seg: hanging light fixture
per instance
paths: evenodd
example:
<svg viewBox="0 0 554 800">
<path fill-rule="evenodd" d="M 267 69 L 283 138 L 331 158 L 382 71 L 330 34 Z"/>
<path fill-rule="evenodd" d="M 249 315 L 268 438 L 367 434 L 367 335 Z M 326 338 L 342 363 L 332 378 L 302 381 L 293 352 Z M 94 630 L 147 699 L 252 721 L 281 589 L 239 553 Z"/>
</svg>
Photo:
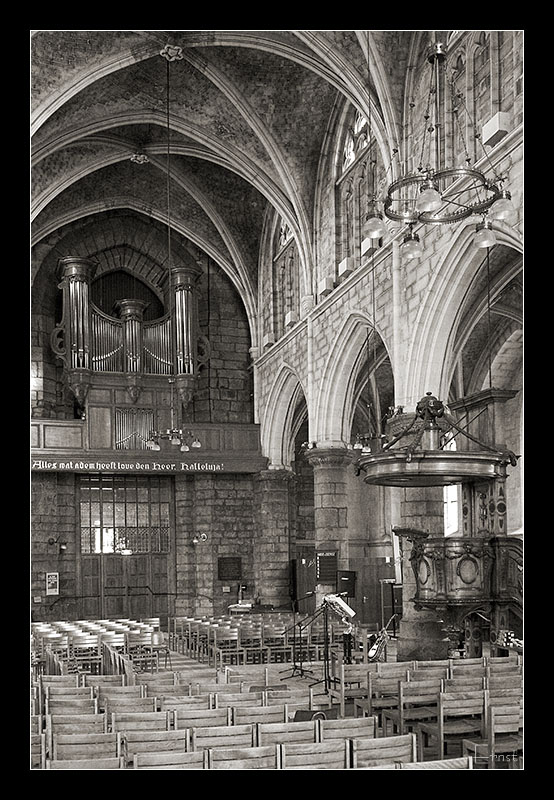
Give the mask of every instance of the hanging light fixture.
<svg viewBox="0 0 554 800">
<path fill-rule="evenodd" d="M 173 267 L 171 252 L 171 219 L 170 186 L 171 175 L 170 164 L 171 142 L 170 113 L 170 62 L 183 59 L 182 48 L 168 44 L 160 51 L 160 55 L 167 61 L 166 79 L 166 116 L 167 150 L 166 154 L 167 168 L 166 183 L 167 205 L 167 241 L 168 287 L 171 292 Z M 181 452 L 188 452 L 192 448 L 198 448 L 202 446 L 197 436 L 190 431 L 183 430 L 175 421 L 175 388 L 176 378 L 172 377 L 167 380 L 171 388 L 170 410 L 171 418 L 171 428 L 163 430 L 154 430 L 150 432 L 146 445 L 150 450 L 157 451 L 161 449 L 160 441 L 167 440 L 172 446 L 179 446 Z M 180 393 L 185 394 L 181 388 Z"/>
<path fill-rule="evenodd" d="M 484 221 L 476 227 L 475 246 L 480 247 L 492 246 L 481 242 L 491 241 L 494 234 L 490 220 L 511 221 L 515 214 L 510 192 L 503 188 L 504 179 L 493 170 L 493 177 L 489 178 L 481 171 L 471 166 L 471 161 L 459 121 L 459 102 L 446 72 L 447 51 L 443 43 L 434 41 L 428 50 L 427 56 L 430 72 L 426 106 L 421 122 L 422 129 L 421 148 L 417 169 L 411 172 L 406 168 L 403 175 L 388 186 L 384 206 L 384 217 L 409 226 L 401 247 L 401 254 L 409 259 L 420 257 L 422 250 L 420 238 L 414 231 L 414 225 L 441 225 L 454 223 L 475 215 L 483 215 Z M 443 110 L 443 88 L 453 116 L 453 125 L 459 132 L 464 145 L 466 166 L 449 166 L 444 159 L 441 114 Z"/>
<path fill-rule="evenodd" d="M 376 168 L 376 143 L 372 141 L 373 137 L 372 133 L 371 98 L 371 82 L 369 58 L 369 30 L 367 33 L 367 64 L 368 86 L 368 111 L 367 115 L 368 123 L 368 143 L 370 175 L 368 183 L 369 187 L 368 208 L 363 229 L 363 236 L 372 240 L 377 240 L 383 238 L 387 232 L 387 227 L 377 201 L 375 176 Z"/>
</svg>

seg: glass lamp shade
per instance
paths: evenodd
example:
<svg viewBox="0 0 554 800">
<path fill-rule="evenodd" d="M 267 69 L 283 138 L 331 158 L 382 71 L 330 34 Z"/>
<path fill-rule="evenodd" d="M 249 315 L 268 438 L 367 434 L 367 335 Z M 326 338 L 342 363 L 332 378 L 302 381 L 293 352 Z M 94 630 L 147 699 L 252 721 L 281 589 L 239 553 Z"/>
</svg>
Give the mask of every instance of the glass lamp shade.
<svg viewBox="0 0 554 800">
<path fill-rule="evenodd" d="M 493 219 L 511 222 L 515 219 L 516 211 L 511 199 L 511 194 L 507 191 L 503 191 L 499 199 L 494 202 L 489 211 L 489 217 Z"/>
<path fill-rule="evenodd" d="M 409 260 L 419 258 L 422 254 L 423 250 L 418 234 L 409 233 L 404 238 L 401 248 L 401 253 L 403 257 Z"/>
<path fill-rule="evenodd" d="M 173 445 L 177 445 L 181 443 L 181 441 L 180 437 L 176 434 L 172 434 L 170 438 L 170 443 Z"/>
<path fill-rule="evenodd" d="M 476 231 L 473 242 L 475 247 L 481 249 L 493 247 L 497 242 L 495 234 L 491 227 L 489 222 L 485 221 L 476 227 Z"/>
<path fill-rule="evenodd" d="M 180 448 L 180 451 L 183 452 L 189 452 L 190 450 L 189 446 L 185 443 L 183 442 Z"/>
<path fill-rule="evenodd" d="M 431 184 L 422 190 L 416 201 L 416 210 L 421 213 L 430 212 L 434 211 L 440 208 L 442 201 L 441 195 L 434 185 Z"/>
<path fill-rule="evenodd" d="M 191 446 L 194 448 L 200 448 L 201 446 L 201 442 L 197 439 L 199 438 L 195 438 Z"/>
<path fill-rule="evenodd" d="M 366 217 L 365 223 L 363 228 L 363 232 L 366 237 L 370 239 L 379 239 L 384 237 L 387 232 L 386 224 L 381 214 L 376 211 L 370 211 Z"/>
<path fill-rule="evenodd" d="M 159 443 L 155 441 L 151 444 L 151 449 L 154 451 L 160 451 L 161 448 Z"/>
</svg>

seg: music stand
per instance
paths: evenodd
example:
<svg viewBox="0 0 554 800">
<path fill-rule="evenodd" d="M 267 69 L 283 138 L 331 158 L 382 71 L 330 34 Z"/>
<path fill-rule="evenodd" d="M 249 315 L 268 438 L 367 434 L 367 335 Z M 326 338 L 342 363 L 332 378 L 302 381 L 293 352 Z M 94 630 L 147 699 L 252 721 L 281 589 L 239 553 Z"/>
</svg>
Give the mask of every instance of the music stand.
<svg viewBox="0 0 554 800">
<path fill-rule="evenodd" d="M 324 677 L 310 685 L 310 688 L 320 683 L 324 683 L 325 692 L 329 693 L 331 684 L 330 665 L 330 649 L 329 645 L 330 641 L 329 632 L 329 610 L 332 610 L 340 616 L 343 621 L 347 621 L 346 616 L 351 617 L 355 616 L 355 612 L 345 603 L 339 595 L 328 595 L 323 598 L 322 604 L 311 621 L 312 623 L 318 615 L 323 614 L 324 628 L 324 656 L 323 660 L 324 664 Z"/>
</svg>

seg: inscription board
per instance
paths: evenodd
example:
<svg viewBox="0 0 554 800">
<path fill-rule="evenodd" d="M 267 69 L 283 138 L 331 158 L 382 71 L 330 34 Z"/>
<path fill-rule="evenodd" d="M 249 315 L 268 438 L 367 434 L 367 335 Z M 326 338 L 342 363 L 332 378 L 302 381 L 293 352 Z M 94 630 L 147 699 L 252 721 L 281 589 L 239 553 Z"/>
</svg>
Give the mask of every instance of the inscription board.
<svg viewBox="0 0 554 800">
<path fill-rule="evenodd" d="M 316 578 L 318 582 L 328 584 L 335 584 L 337 576 L 337 551 L 323 551 L 316 553 Z"/>
</svg>

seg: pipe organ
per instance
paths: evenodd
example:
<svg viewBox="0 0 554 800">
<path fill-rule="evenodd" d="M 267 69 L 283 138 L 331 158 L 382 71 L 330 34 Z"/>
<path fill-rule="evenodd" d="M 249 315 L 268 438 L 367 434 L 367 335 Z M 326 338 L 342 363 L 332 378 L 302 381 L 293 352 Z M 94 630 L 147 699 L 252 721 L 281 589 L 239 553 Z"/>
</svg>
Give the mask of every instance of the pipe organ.
<svg viewBox="0 0 554 800">
<path fill-rule="evenodd" d="M 164 317 L 146 323 L 143 318 L 147 305 L 145 301 L 129 297 L 120 299 L 114 306 L 114 317 L 97 308 L 90 298 L 90 285 L 98 265 L 91 259 L 70 256 L 59 259 L 58 267 L 63 298 L 62 320 L 52 333 L 51 344 L 55 353 L 63 362 L 68 383 L 80 406 L 84 406 L 90 386 L 103 376 L 119 377 L 134 403 L 140 395 L 144 381 L 157 377 L 174 382 L 182 402 L 185 406 L 193 397 L 198 367 L 198 307 L 197 286 L 202 269 L 193 263 L 184 267 L 173 267 L 170 271 L 170 310 Z M 118 435 L 126 436 L 125 430 L 118 430 Z"/>
</svg>

